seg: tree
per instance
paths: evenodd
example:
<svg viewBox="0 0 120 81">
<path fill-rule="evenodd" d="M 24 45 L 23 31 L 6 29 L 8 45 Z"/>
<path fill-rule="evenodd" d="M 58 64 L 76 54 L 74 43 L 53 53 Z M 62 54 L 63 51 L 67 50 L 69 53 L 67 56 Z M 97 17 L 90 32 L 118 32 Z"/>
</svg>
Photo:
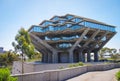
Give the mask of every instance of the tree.
<svg viewBox="0 0 120 81">
<path fill-rule="evenodd" d="M 117 61 L 118 57 L 119 59 L 119 54 L 113 54 L 112 56 L 111 54 L 111 59 L 114 59 L 112 60 Z"/>
<path fill-rule="evenodd" d="M 113 48 L 109 49 L 108 53 L 109 52 L 111 56 L 117 53 L 117 50 L 114 48 Z"/>
<path fill-rule="evenodd" d="M 103 55 L 104 57 L 104 54 L 108 53 L 111 59 L 115 61 L 118 59 L 119 59 L 119 53 L 117 53 L 117 49 L 113 48 L 112 48 L 104 47 L 106 48 L 102 48 L 99 52 L 101 58 L 104 59 Z"/>
<path fill-rule="evenodd" d="M 9 69 L 5 68 L 0 68 L 0 81 L 17 81 L 17 78 L 12 77 L 11 78 Z"/>
<path fill-rule="evenodd" d="M 3 66 L 11 65 L 13 62 L 14 61 L 20 60 L 19 59 L 18 55 L 17 55 L 13 52 L 12 51 L 8 51 L 8 52 L 1 54 L 0 55 L 0 65 Z"/>
<path fill-rule="evenodd" d="M 106 47 L 104 48 L 102 48 L 99 52 L 101 60 L 102 59 L 104 58 L 104 54 L 108 53 L 110 48 Z"/>
<path fill-rule="evenodd" d="M 28 31 L 27 31 L 23 28 L 21 28 L 18 32 L 18 33 L 15 37 L 15 41 L 17 42 L 12 42 L 13 47 L 14 47 L 16 54 L 18 52 L 22 54 L 23 56 L 23 54 L 27 55 L 30 60 L 35 52 L 35 49 L 32 43 L 31 42 L 31 41 Z"/>
</svg>

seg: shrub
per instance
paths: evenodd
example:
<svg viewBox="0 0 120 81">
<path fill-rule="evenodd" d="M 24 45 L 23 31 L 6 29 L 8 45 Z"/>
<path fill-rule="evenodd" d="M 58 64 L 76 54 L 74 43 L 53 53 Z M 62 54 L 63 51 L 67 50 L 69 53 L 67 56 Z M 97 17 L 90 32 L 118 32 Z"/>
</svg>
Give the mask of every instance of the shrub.
<svg viewBox="0 0 120 81">
<path fill-rule="evenodd" d="M 75 64 L 71 64 L 67 67 L 71 68 L 74 67 L 83 66 L 84 65 L 83 62 L 79 62 Z"/>
<path fill-rule="evenodd" d="M 60 67 L 58 68 L 60 69 L 64 69 L 64 67 L 62 66 Z"/>
<path fill-rule="evenodd" d="M 117 81 L 120 81 L 120 72 L 119 70 L 116 74 L 116 77 Z"/>
<path fill-rule="evenodd" d="M 5 68 L 0 68 L 0 81 L 17 81 L 17 78 L 12 77 L 11 78 L 9 69 Z"/>
<path fill-rule="evenodd" d="M 79 66 L 83 66 L 84 65 L 83 62 L 79 62 L 78 64 Z"/>
<path fill-rule="evenodd" d="M 69 68 L 72 68 L 73 66 L 73 64 L 68 65 Z"/>
</svg>

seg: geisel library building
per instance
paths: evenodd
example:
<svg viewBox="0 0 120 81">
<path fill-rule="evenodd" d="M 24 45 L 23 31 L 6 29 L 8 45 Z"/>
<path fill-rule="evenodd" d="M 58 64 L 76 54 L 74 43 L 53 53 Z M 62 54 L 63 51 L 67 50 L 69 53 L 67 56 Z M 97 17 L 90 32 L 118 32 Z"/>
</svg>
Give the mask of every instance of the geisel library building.
<svg viewBox="0 0 120 81">
<path fill-rule="evenodd" d="M 63 16 L 55 16 L 53 17 L 49 20 L 45 20 L 41 23 L 38 25 L 32 25 L 29 30 L 29 33 L 33 43 L 36 49 L 42 53 L 42 62 L 47 63 L 67 63 L 80 62 L 78 61 L 85 62 L 91 62 L 91 54 L 93 54 L 94 58 L 93 60 L 96 62 L 98 61 L 98 51 L 113 37 L 116 33 L 115 28 L 116 27 L 102 22 L 101 22 L 91 19 L 79 16 L 68 14 L 67 14 Z"/>
</svg>

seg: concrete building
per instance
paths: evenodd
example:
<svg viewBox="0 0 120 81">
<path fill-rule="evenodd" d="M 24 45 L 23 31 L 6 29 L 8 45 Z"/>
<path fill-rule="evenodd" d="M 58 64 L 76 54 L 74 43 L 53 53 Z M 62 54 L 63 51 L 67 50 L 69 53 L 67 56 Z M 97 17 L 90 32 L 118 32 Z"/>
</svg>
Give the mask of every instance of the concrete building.
<svg viewBox="0 0 120 81">
<path fill-rule="evenodd" d="M 94 61 L 97 62 L 98 60 L 98 52 L 112 37 L 116 34 L 115 27 L 116 26 L 109 25 L 105 23 L 101 22 L 91 19 L 74 15 L 70 14 L 67 14 L 63 16 L 55 16 L 53 17 L 49 20 L 45 20 L 38 25 L 32 25 L 29 30 L 29 33 L 33 43 L 36 49 L 42 53 L 42 62 L 47 63 L 68 63 L 79 62 L 79 61 L 86 62 L 84 61 L 90 62 L 91 60 L 91 53 L 94 54 Z"/>
<path fill-rule="evenodd" d="M 1 55 L 3 53 L 5 53 L 4 48 L 2 47 L 0 47 L 0 51 Z"/>
</svg>

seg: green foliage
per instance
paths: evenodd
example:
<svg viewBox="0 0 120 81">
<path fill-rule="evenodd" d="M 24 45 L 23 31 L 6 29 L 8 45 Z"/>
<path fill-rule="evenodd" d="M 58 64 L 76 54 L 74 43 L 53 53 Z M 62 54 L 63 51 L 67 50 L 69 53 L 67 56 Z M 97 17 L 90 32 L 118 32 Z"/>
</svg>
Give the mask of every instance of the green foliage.
<svg viewBox="0 0 120 81">
<path fill-rule="evenodd" d="M 41 57 L 42 59 L 42 54 L 40 52 L 36 51 L 33 56 L 33 59 L 39 59 L 39 61 Z"/>
<path fill-rule="evenodd" d="M 120 72 L 119 70 L 116 74 L 116 77 L 117 81 L 120 81 Z"/>
<path fill-rule="evenodd" d="M 58 68 L 60 69 L 64 69 L 64 67 L 62 66 L 60 67 Z"/>
<path fill-rule="evenodd" d="M 113 54 L 111 55 L 111 59 L 113 59 L 114 61 L 118 61 L 116 60 L 119 59 L 119 54 Z"/>
<path fill-rule="evenodd" d="M 72 68 L 73 67 L 77 67 L 77 65 L 75 64 L 71 64 L 67 67 Z"/>
<path fill-rule="evenodd" d="M 19 56 L 14 53 L 9 51 L 10 52 L 8 52 L 1 54 L 0 55 L 0 64 L 1 66 L 5 66 L 12 65 L 13 61 L 18 61 L 19 60 Z"/>
<path fill-rule="evenodd" d="M 6 68 L 2 69 L 4 68 L 0 68 L 0 81 L 17 81 L 17 78 L 12 77 L 11 78 L 10 73 L 9 69 Z"/>
<path fill-rule="evenodd" d="M 105 59 L 104 56 L 104 54 L 108 53 L 111 57 L 111 59 L 116 60 L 117 60 L 120 54 L 116 52 L 118 51 L 116 50 L 118 49 L 105 47 L 103 48 L 99 51 L 100 56 L 100 60 Z"/>
<path fill-rule="evenodd" d="M 40 52 L 36 51 L 35 50 L 34 56 L 33 54 L 32 59 L 28 59 L 25 61 L 29 62 L 40 61 L 42 60 L 42 54 Z"/>
<path fill-rule="evenodd" d="M 67 67 L 71 68 L 74 67 L 83 66 L 84 65 L 83 62 L 79 62 L 75 64 L 71 64 Z"/>
<path fill-rule="evenodd" d="M 28 59 L 32 59 L 33 54 L 34 56 L 35 50 L 35 49 L 32 43 L 31 42 L 31 41 L 28 31 L 27 31 L 23 28 L 21 28 L 18 32 L 18 33 L 15 38 L 16 43 L 14 42 L 12 42 L 12 44 L 15 50 L 15 52 L 19 52 L 20 53 L 25 54 L 30 58 Z"/>
<path fill-rule="evenodd" d="M 99 52 L 101 60 L 102 59 L 104 59 L 104 57 L 103 57 L 105 53 L 109 53 L 110 52 L 110 48 L 106 47 L 102 48 Z"/>
</svg>

